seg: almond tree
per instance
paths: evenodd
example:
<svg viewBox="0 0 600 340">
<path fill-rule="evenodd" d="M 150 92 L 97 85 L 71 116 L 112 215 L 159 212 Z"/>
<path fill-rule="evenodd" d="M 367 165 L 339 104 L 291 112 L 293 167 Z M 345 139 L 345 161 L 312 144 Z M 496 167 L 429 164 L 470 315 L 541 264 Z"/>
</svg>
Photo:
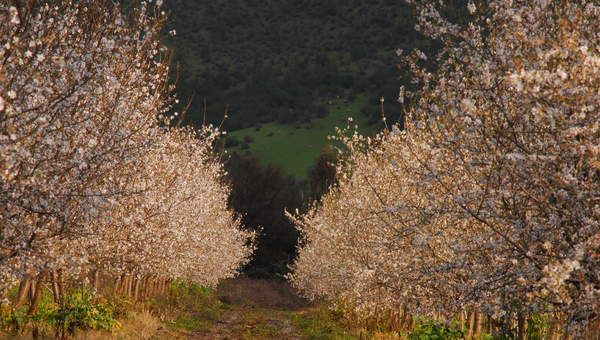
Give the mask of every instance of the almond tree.
<svg viewBox="0 0 600 340">
<path fill-rule="evenodd" d="M 452 211 L 452 202 L 444 195 L 439 185 L 420 175 L 420 163 L 414 155 L 417 148 L 420 154 L 430 153 L 431 149 L 423 140 L 394 128 L 394 132 L 381 134 L 372 140 L 355 135 L 343 139 L 350 153 L 347 163 L 338 165 L 339 184 L 330 190 L 306 215 L 294 218 L 305 242 L 293 267 L 292 282 L 309 297 L 325 297 L 337 302 L 354 306 L 354 310 L 365 316 L 374 316 L 385 311 L 401 311 L 424 315 L 451 314 L 465 307 L 460 301 L 461 295 L 453 286 L 473 285 L 473 280 L 447 265 L 452 261 L 459 262 L 467 259 L 457 248 L 465 238 L 465 233 L 481 233 L 481 228 L 476 229 L 461 220 L 450 220 L 448 215 L 437 210 L 431 203 L 443 205 L 446 213 Z"/>
<path fill-rule="evenodd" d="M 372 307 L 390 302 L 406 303 L 417 312 L 452 312 L 468 306 L 498 317 L 508 313 L 561 312 L 566 314 L 572 327 L 598 317 L 600 252 L 600 133 L 599 126 L 600 80 L 599 32 L 595 27 L 600 20 L 600 9 L 594 1 L 557 2 L 541 1 L 493 1 L 479 5 L 468 3 L 474 21 L 466 27 L 459 27 L 440 16 L 438 1 L 418 2 L 419 30 L 445 43 L 436 58 L 437 68 L 435 74 L 420 66 L 427 57 L 418 50 L 405 59 L 422 89 L 411 95 L 411 107 L 405 137 L 386 134 L 370 145 L 366 156 L 353 152 L 350 157 L 351 170 L 344 173 L 339 189 L 333 189 L 324 199 L 323 205 L 297 221 L 307 240 L 295 264 L 294 283 L 309 293 L 344 298 L 349 302 Z M 402 88 L 400 102 L 406 101 Z"/>
<path fill-rule="evenodd" d="M 238 219 L 225 205 L 228 188 L 219 182 L 223 170 L 210 153 L 216 133 L 211 127 L 197 135 L 186 129 L 167 128 L 172 122 L 165 115 L 174 99 L 168 80 L 169 53 L 159 40 L 165 15 L 160 8 L 161 2 L 140 1 L 129 11 L 110 0 L 92 1 L 0 1 L 0 204 L 0 293 L 20 280 L 42 280 L 50 274 L 55 281 L 86 276 L 89 270 L 189 279 L 207 284 L 231 275 L 245 262 L 251 251 L 246 242 L 251 235 L 240 231 Z"/>
<path fill-rule="evenodd" d="M 117 276 L 129 274 L 167 278 L 178 278 L 206 285 L 212 285 L 222 278 L 233 276 L 241 266 L 246 263 L 253 249 L 249 244 L 253 236 L 241 230 L 239 218 L 227 207 L 228 188 L 222 180 L 223 170 L 212 152 L 212 146 L 219 135 L 218 131 L 208 127 L 203 132 L 195 133 L 188 129 L 176 129 L 166 130 L 160 140 L 132 166 L 138 169 L 140 175 L 130 182 L 130 191 L 141 193 L 117 202 L 106 216 L 97 220 L 102 232 L 82 241 L 87 252 L 93 254 L 92 262 L 103 272 Z"/>
<path fill-rule="evenodd" d="M 490 307 L 523 308 L 536 311 L 549 308 L 568 312 L 573 322 L 594 318 L 600 295 L 599 276 L 600 200 L 599 191 L 600 167 L 598 162 L 600 151 L 599 115 L 600 93 L 600 33 L 595 27 L 600 18 L 600 8 L 594 1 L 562 2 L 536 1 L 493 1 L 479 8 L 472 2 L 468 6 L 475 19 L 465 30 L 441 18 L 432 2 L 420 4 L 420 28 L 426 33 L 443 41 L 446 46 L 438 56 L 439 70 L 433 75 L 418 66 L 418 51 L 409 62 L 417 77 L 424 85 L 423 90 L 415 94 L 416 102 L 411 114 L 416 124 L 422 124 L 429 143 L 435 151 L 428 160 L 415 153 L 422 165 L 422 173 L 430 176 L 460 208 L 460 215 L 484 227 L 491 237 L 483 244 L 464 242 L 468 249 L 475 252 L 483 246 L 490 263 L 481 268 L 479 263 L 467 268 L 478 283 L 469 294 L 475 298 L 502 297 L 499 301 L 490 301 Z"/>
<path fill-rule="evenodd" d="M 167 108 L 168 100 L 165 90 L 168 64 L 158 40 L 161 18 L 149 15 L 151 10 L 142 6 L 128 20 L 111 1 L 46 1 L 18 2 L 16 7 L 2 2 L 0 90 L 0 125 L 2 226 L 0 265 L 3 273 L 2 281 L 11 285 L 12 280 L 49 265 L 48 260 L 62 266 L 78 264 L 86 259 L 64 257 L 56 243 L 88 231 L 82 227 L 98 215 L 103 201 L 124 194 L 121 186 L 105 185 L 113 179 L 108 174 L 137 158 L 156 133 L 158 116 Z"/>
</svg>

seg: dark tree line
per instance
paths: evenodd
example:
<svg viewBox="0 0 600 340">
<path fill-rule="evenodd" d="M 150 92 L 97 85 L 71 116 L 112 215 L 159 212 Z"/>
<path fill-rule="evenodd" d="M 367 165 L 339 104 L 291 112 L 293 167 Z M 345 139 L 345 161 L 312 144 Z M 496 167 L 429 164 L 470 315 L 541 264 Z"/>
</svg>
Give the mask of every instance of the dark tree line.
<svg viewBox="0 0 600 340">
<path fill-rule="evenodd" d="M 309 203 L 320 198 L 335 181 L 335 155 L 333 149 L 329 146 L 324 148 L 322 152 L 309 172 L 309 181 L 299 181 L 285 174 L 281 168 L 273 164 L 263 165 L 255 156 L 234 154 L 227 160 L 226 166 L 229 180 L 233 189 L 230 198 L 230 206 L 242 215 L 243 224 L 249 229 L 259 232 L 257 248 L 254 258 L 245 269 L 246 275 L 264 278 L 279 276 L 287 272 L 287 267 L 296 254 L 296 249 L 299 235 L 285 214 L 286 210 L 291 212 L 304 210 Z"/>
<path fill-rule="evenodd" d="M 233 130 L 273 121 L 284 123 L 309 120 L 318 116 L 325 109 L 323 103 L 335 96 L 347 98 L 359 94 L 366 94 L 372 99 L 363 111 L 374 121 L 379 120 L 378 99 L 383 95 L 392 104 L 397 96 L 401 71 L 397 69 L 396 48 L 410 50 L 417 47 L 428 52 L 435 44 L 414 31 L 413 8 L 400 0 L 375 0 L 367 2 L 355 0 L 319 0 L 216 1 L 173 0 L 166 3 L 171 12 L 170 28 L 177 29 L 177 36 L 168 39 L 175 53 L 174 62 L 179 65 L 179 82 L 177 90 L 184 104 L 194 96 L 188 115 L 189 122 L 202 122 L 204 118 L 204 98 L 207 103 L 206 116 L 209 122 L 221 122 L 226 107 L 230 118 L 225 121 L 225 129 Z M 388 110 L 392 119 L 400 109 L 391 105 Z"/>
</svg>

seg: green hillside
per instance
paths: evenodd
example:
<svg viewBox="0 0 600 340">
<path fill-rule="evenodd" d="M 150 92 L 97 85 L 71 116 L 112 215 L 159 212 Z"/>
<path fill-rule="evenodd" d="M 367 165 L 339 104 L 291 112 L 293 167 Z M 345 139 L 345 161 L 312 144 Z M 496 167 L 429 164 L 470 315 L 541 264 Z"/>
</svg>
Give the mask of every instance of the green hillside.
<svg viewBox="0 0 600 340">
<path fill-rule="evenodd" d="M 259 0 L 220 0 L 208 1 L 186 0 L 164 1 L 170 16 L 165 32 L 176 29 L 176 36 L 164 36 L 173 54 L 172 74 L 180 102 L 175 111 L 187 110 L 185 124 L 198 125 L 206 122 L 220 125 L 226 111 L 228 116 L 222 127 L 240 140 L 247 136 L 254 141 L 228 149 L 232 152 L 252 152 L 267 163 L 272 162 L 283 166 L 289 173 L 304 178 L 308 168 L 340 120 L 350 115 L 367 131 L 367 124 L 378 125 L 381 116 L 379 98 L 384 96 L 388 123 L 397 121 L 401 107 L 396 101 L 400 85 L 412 88 L 404 70 L 398 67 L 399 58 L 396 52 L 400 48 L 408 53 L 416 47 L 430 55 L 436 50 L 437 42 L 426 38 L 415 31 L 414 7 L 401 0 Z M 465 0 L 447 0 L 446 14 L 457 22 L 465 21 Z M 340 98 L 339 107 L 328 105 L 332 98 Z"/>
<path fill-rule="evenodd" d="M 352 117 L 352 125 L 358 125 L 360 133 L 364 135 L 370 135 L 376 131 L 379 126 L 378 124 L 368 124 L 367 118 L 359 113 L 360 109 L 366 102 L 366 97 L 362 96 L 351 102 L 346 102 L 338 100 L 328 105 L 330 112 L 323 118 L 315 119 L 308 123 L 285 124 L 271 123 L 264 124 L 259 128 L 248 128 L 231 132 L 227 135 L 229 139 L 235 139 L 241 142 L 241 145 L 227 148 L 228 153 L 236 152 L 241 153 L 248 151 L 256 155 L 265 163 L 274 163 L 281 166 L 287 173 L 298 178 L 306 178 L 308 170 L 321 151 L 325 144 L 330 143 L 327 137 L 335 134 L 335 126 L 343 127 L 348 125 L 347 118 Z M 252 142 L 244 144 L 244 139 Z"/>
<path fill-rule="evenodd" d="M 360 108 L 374 123 L 379 117 L 377 98 L 384 96 L 390 99 L 397 95 L 399 86 L 406 83 L 396 65 L 398 61 L 397 49 L 410 50 L 417 47 L 430 52 L 436 44 L 415 32 L 414 8 L 402 0 L 373 0 L 368 2 L 355 0 L 267 0 L 255 1 L 222 0 L 208 1 L 184 0 L 172 0 L 164 2 L 171 15 L 167 30 L 176 29 L 177 35 L 167 38 L 174 55 L 173 73 L 177 72 L 177 91 L 183 105 L 193 98 L 187 117 L 190 123 L 201 123 L 205 116 L 210 123 L 220 123 L 226 107 L 230 118 L 225 123 L 225 128 L 231 131 L 272 122 L 285 124 L 306 121 L 320 116 L 327 107 L 323 103 L 334 96 L 346 97 L 364 94 L 371 100 Z M 394 106 L 396 101 L 390 100 L 385 105 Z"/>
</svg>

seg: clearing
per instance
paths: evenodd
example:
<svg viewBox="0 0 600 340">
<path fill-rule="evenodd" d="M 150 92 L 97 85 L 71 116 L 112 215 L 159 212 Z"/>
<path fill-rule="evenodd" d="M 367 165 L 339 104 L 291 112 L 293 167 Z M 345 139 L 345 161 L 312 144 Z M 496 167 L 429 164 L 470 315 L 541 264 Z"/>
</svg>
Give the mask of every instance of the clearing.
<svg viewBox="0 0 600 340">
<path fill-rule="evenodd" d="M 266 164 L 273 163 L 281 166 L 287 174 L 292 175 L 297 178 L 307 178 L 308 169 L 311 167 L 325 145 L 330 143 L 328 136 L 336 135 L 335 127 L 344 127 L 348 126 L 347 117 L 353 117 L 352 126 L 358 125 L 358 130 L 361 134 L 369 136 L 376 132 L 379 127 L 378 125 L 369 125 L 365 116 L 360 113 L 360 109 L 365 103 L 367 99 L 363 96 L 359 96 L 353 102 L 345 102 L 341 100 L 332 101 L 327 115 L 322 118 L 314 119 L 310 122 L 299 122 L 288 125 L 273 123 L 264 124 L 259 128 L 248 128 L 227 133 L 229 138 L 234 138 L 240 141 L 247 139 L 249 143 L 238 146 L 227 148 L 227 153 L 235 152 L 242 153 L 249 151 L 260 159 Z"/>
</svg>

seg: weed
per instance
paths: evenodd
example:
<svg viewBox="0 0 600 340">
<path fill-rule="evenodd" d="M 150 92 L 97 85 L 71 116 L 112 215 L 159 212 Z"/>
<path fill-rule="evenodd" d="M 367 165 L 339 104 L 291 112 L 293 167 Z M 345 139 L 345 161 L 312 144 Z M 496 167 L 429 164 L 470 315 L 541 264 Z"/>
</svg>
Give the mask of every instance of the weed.
<svg viewBox="0 0 600 340">
<path fill-rule="evenodd" d="M 61 309 L 54 305 L 49 305 L 53 307 L 39 309 L 41 312 L 35 316 L 37 322 L 47 323 L 59 330 L 64 334 L 73 334 L 77 329 L 90 330 L 102 330 L 110 332 L 120 327 L 120 323 L 114 318 L 113 311 L 113 305 L 104 299 L 100 299 L 94 303 L 94 296 L 89 290 L 81 289 L 74 292 L 66 296 L 64 305 Z"/>
<path fill-rule="evenodd" d="M 464 339 L 465 335 L 463 331 L 452 326 L 445 324 L 439 322 L 434 320 L 428 320 L 416 327 L 408 336 L 408 340 L 443 340 Z"/>
</svg>

